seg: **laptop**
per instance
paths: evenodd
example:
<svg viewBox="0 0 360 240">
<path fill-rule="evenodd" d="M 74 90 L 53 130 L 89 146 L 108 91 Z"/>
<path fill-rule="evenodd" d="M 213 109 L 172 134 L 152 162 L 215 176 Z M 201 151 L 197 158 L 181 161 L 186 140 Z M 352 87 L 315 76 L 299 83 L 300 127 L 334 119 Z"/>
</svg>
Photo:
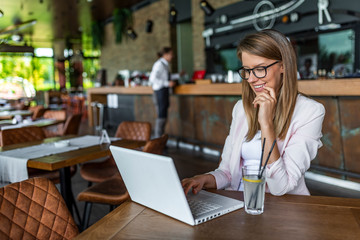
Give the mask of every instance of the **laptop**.
<svg viewBox="0 0 360 240">
<path fill-rule="evenodd" d="M 109 147 L 132 200 L 133 201 L 164 214 L 191 225 L 197 225 L 243 207 L 244 203 L 240 201 L 217 194 L 208 192 L 203 190 L 195 195 L 190 191 L 186 197 L 183 189 L 174 164 L 172 158 L 114 146 Z"/>
</svg>

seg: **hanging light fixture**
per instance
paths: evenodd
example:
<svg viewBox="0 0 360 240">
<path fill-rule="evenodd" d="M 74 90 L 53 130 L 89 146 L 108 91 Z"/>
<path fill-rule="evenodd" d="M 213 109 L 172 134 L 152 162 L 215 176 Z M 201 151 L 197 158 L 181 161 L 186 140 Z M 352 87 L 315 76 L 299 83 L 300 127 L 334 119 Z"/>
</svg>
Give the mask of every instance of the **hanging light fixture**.
<svg viewBox="0 0 360 240">
<path fill-rule="evenodd" d="M 147 20 L 146 22 L 146 26 L 145 30 L 147 33 L 151 33 L 152 31 L 153 25 L 153 21 L 151 20 Z"/>
<path fill-rule="evenodd" d="M 200 6 L 205 13 L 205 14 L 209 16 L 213 14 L 215 10 L 213 8 L 206 0 L 202 0 L 201 2 L 200 0 Z"/>
<path fill-rule="evenodd" d="M 178 14 L 176 9 L 175 8 L 174 4 L 172 4 L 169 12 L 169 20 L 170 24 L 176 24 L 177 20 L 177 14 Z"/>
<path fill-rule="evenodd" d="M 129 27 L 127 30 L 127 34 L 130 38 L 134 40 L 135 39 L 137 38 L 137 34 L 136 33 L 133 29 Z"/>
</svg>

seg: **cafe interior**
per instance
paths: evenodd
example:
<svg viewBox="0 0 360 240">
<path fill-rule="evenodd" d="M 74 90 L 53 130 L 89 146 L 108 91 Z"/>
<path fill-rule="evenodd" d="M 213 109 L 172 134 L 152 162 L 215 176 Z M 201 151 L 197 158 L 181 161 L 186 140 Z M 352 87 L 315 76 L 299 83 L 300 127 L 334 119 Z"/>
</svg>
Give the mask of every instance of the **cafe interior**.
<svg viewBox="0 0 360 240">
<path fill-rule="evenodd" d="M 293 0 L 289 1 L 277 0 L 125 0 L 1 0 L 0 5 L 0 239 L 237 239 L 241 238 L 272 239 L 360 239 L 360 149 L 357 145 L 360 141 L 360 6 L 357 0 Z M 296 53 L 298 91 L 323 106 L 325 111 L 321 128 L 321 145 L 315 157 L 301 173 L 310 195 L 285 194 L 273 195 L 268 187 L 270 175 L 257 173 L 256 180 L 247 179 L 243 168 L 243 189 L 209 187 L 205 183 L 203 192 L 236 200 L 242 206 L 197 220 L 192 216 L 183 189 L 179 181 L 223 168 L 226 155 L 222 155 L 232 123 L 234 106 L 242 97 L 244 87 L 249 81 L 238 73 L 243 66 L 237 55 L 237 45 L 246 36 L 267 29 L 274 29 L 284 34 Z M 156 134 L 159 123 L 156 89 L 151 81 L 156 62 L 166 58 L 158 52 L 170 46 L 173 58 L 166 68 L 167 73 L 177 73 L 175 85 L 169 88 L 169 105 L 163 134 Z M 285 175 L 291 180 L 291 163 L 284 161 Z M 261 209 L 251 213 L 251 202 L 254 196 Z M 264 146 L 257 151 L 264 160 L 272 151 L 264 153 Z M 175 214 L 184 215 L 189 211 L 191 222 Z M 255 191 L 248 200 L 247 191 Z"/>
</svg>

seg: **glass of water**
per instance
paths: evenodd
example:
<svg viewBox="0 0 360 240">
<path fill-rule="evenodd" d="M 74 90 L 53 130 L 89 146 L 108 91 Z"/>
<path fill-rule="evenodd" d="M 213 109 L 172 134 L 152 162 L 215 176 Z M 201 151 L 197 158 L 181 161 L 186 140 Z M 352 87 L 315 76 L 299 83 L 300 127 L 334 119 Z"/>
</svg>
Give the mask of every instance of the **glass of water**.
<svg viewBox="0 0 360 240">
<path fill-rule="evenodd" d="M 263 169 L 256 166 L 244 166 L 242 169 L 242 176 L 244 187 L 244 193 L 245 211 L 249 214 L 254 215 L 258 215 L 263 213 L 264 209 L 265 187 L 265 169 L 261 176 L 260 176 Z"/>
</svg>

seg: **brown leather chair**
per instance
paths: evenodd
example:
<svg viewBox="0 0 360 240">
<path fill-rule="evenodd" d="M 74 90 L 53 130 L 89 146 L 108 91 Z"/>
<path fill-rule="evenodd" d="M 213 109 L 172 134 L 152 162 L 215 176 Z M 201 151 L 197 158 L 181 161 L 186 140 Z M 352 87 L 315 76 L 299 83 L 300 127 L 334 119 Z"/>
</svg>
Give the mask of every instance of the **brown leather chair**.
<svg viewBox="0 0 360 240">
<path fill-rule="evenodd" d="M 3 130 L 0 132 L 1 136 L 1 141 L 0 145 L 3 146 L 28 142 L 33 141 L 40 141 L 44 139 L 45 135 L 42 129 L 36 126 L 30 126 L 28 127 L 16 128 Z"/>
<path fill-rule="evenodd" d="M 54 119 L 62 121 L 65 121 L 66 119 L 66 110 L 48 110 L 44 113 L 43 118 L 48 119 Z M 43 128 L 43 130 L 45 134 L 46 137 L 51 137 L 58 136 L 62 135 L 64 126 L 64 123 L 60 123 L 55 126 L 50 126 L 46 128 Z"/>
<path fill-rule="evenodd" d="M 118 169 L 117 171 L 116 165 L 112 157 L 110 157 L 104 161 L 100 162 L 86 163 L 82 165 L 80 169 L 80 173 L 83 178 L 89 182 L 89 187 L 94 182 L 98 183 L 109 179 L 116 174 L 118 174 Z M 147 122 L 133 122 L 125 121 L 118 125 L 117 131 L 114 137 L 119 137 L 124 139 L 135 140 L 141 140 L 146 141 L 150 140 L 151 132 L 151 124 Z"/>
<path fill-rule="evenodd" d="M 16 128 L 12 129 L 8 129 L 0 131 L 0 145 L 5 146 L 35 141 L 40 141 L 44 139 L 45 135 L 43 131 L 40 127 L 34 126 L 28 126 L 30 127 Z M 60 182 L 60 174 L 58 170 L 53 171 L 49 171 L 31 168 L 28 168 L 28 172 L 29 178 L 36 177 L 44 177 L 49 179 L 55 183 L 55 184 Z M 70 167 L 72 177 L 76 173 L 77 167 L 76 165 Z"/>
<path fill-rule="evenodd" d="M 43 118 L 50 119 L 62 120 L 65 121 L 66 119 L 66 110 L 49 110 L 45 111 L 45 112 L 43 116 Z"/>
<path fill-rule="evenodd" d="M 113 206 L 119 205 L 130 198 L 124 183 L 119 173 L 113 176 L 107 180 L 97 184 L 88 188 L 82 192 L 77 197 L 78 201 L 85 201 L 84 215 L 83 216 L 82 231 L 88 227 L 91 210 L 93 203 L 99 203 L 106 204 L 110 205 L 110 211 L 115 207 Z M 162 154 L 165 147 L 168 139 L 168 135 L 164 135 L 159 138 L 148 141 L 142 151 L 155 154 Z"/>
<path fill-rule="evenodd" d="M 78 229 L 60 193 L 52 182 L 44 178 L 34 178 L 11 184 L 0 189 L 0 239 L 72 239 L 79 234 Z"/>
<path fill-rule="evenodd" d="M 81 122 L 82 115 L 80 114 L 74 114 L 76 115 L 72 115 L 67 118 L 65 123 L 62 128 L 58 131 L 49 131 L 45 130 L 46 137 L 64 136 L 67 135 L 77 135 L 78 133 Z"/>
<path fill-rule="evenodd" d="M 146 141 L 150 140 L 151 134 L 151 124 L 148 122 L 138 122 L 122 121 L 124 122 L 120 123 L 117 129 L 115 136 L 120 138 L 134 140 L 141 140 Z"/>
<path fill-rule="evenodd" d="M 162 155 L 168 139 L 168 135 L 166 133 L 159 138 L 153 139 L 147 142 L 143 148 L 142 151 L 145 152 Z"/>
<path fill-rule="evenodd" d="M 35 120 L 42 117 L 44 114 L 46 110 L 42 105 L 37 105 L 39 106 L 35 106 L 29 107 L 29 109 L 28 110 L 32 112 L 33 112 L 32 119 Z"/>
<path fill-rule="evenodd" d="M 74 114 L 67 118 L 66 122 L 65 123 L 62 135 L 64 136 L 67 135 L 77 135 L 79 130 L 79 127 L 81 122 L 82 114 Z"/>
</svg>

